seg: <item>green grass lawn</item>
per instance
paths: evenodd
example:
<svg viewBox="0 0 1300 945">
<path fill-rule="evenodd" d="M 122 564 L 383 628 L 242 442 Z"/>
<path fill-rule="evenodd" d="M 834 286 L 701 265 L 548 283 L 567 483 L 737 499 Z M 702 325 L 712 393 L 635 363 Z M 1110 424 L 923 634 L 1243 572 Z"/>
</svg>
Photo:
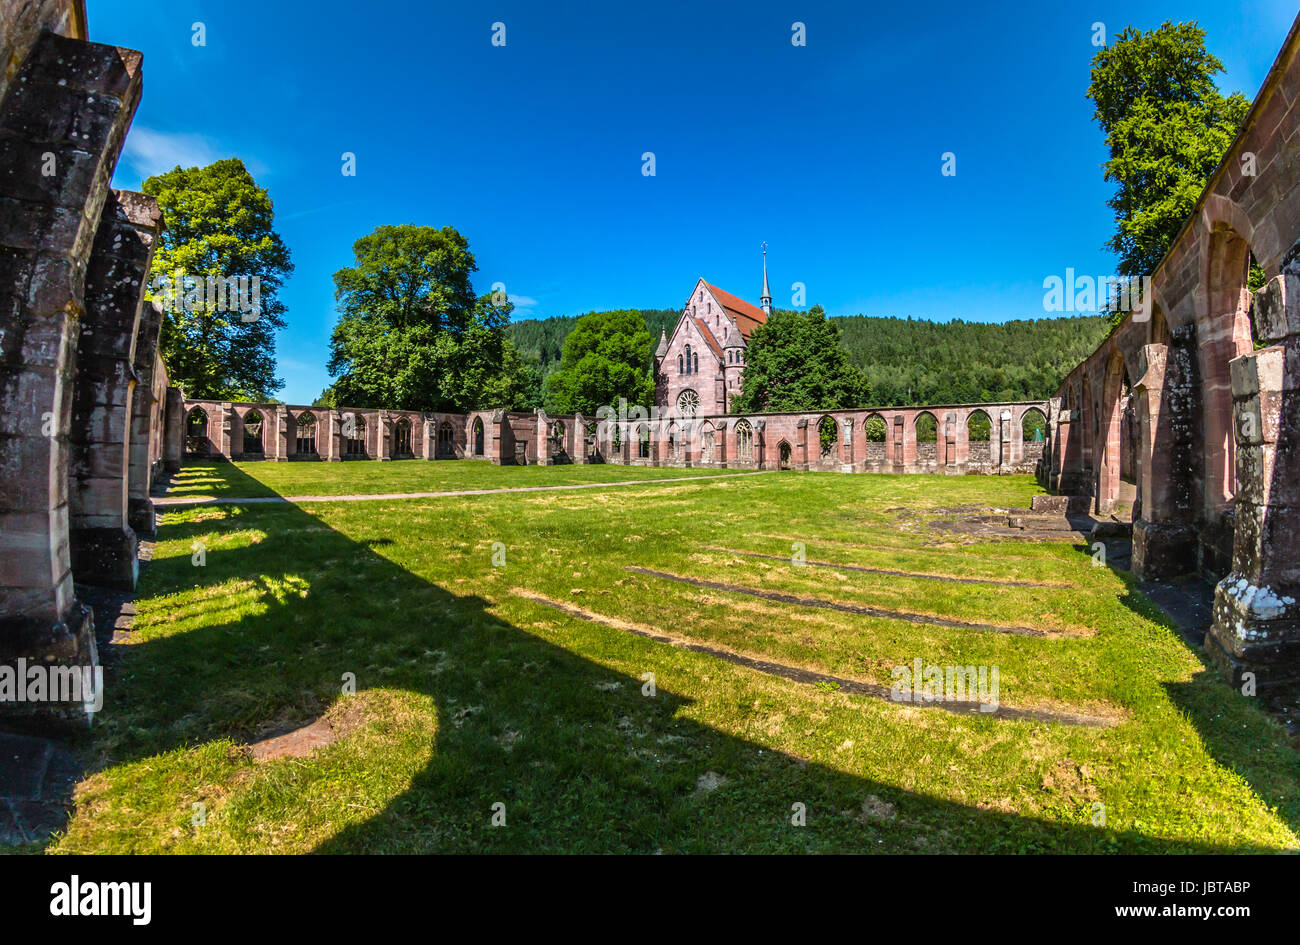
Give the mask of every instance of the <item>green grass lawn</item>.
<svg viewBox="0 0 1300 945">
<path fill-rule="evenodd" d="M 544 467 L 497 466 L 485 461 L 442 461 L 404 460 L 387 462 L 368 461 L 326 462 L 242 462 L 187 465 L 175 476 L 166 494 L 170 496 L 208 496 L 225 499 L 281 496 L 310 496 L 428 492 L 569 485 L 743 473 L 747 470 L 655 467 L 631 467 L 615 465 L 568 465 Z"/>
<path fill-rule="evenodd" d="M 222 496 L 414 491 L 646 479 L 641 487 L 343 503 L 192 507 L 168 511 L 140 587 L 136 636 L 111 673 L 106 707 L 81 745 L 89 764 L 68 829 L 48 846 L 54 852 L 624 851 L 629 852 L 1122 852 L 1273 851 L 1298 847 L 1300 759 L 1281 726 L 1214 676 L 1121 573 L 1095 566 L 1086 548 L 1067 542 L 982 542 L 932 531 L 928 520 L 953 506 L 1024 507 L 1039 488 L 1027 477 L 940 477 L 781 473 L 680 483 L 652 482 L 687 470 L 610 467 L 504 468 L 478 463 L 258 464 L 187 467 L 180 489 Z M 1096 726 L 962 714 L 846 693 L 833 684 L 797 682 L 635 633 L 632 629 L 860 682 L 889 685 L 894 667 L 913 663 L 998 666 L 1002 706 L 1100 718 Z M 976 630 L 785 603 L 632 572 L 629 567 L 844 605 L 1048 631 L 1047 637 Z M 326 715 L 341 737 L 306 757 L 255 761 L 247 744 Z M 1029 582 L 1034 586 L 954 583 L 943 576 Z M 810 563 L 801 565 L 790 559 L 798 541 Z"/>
</svg>

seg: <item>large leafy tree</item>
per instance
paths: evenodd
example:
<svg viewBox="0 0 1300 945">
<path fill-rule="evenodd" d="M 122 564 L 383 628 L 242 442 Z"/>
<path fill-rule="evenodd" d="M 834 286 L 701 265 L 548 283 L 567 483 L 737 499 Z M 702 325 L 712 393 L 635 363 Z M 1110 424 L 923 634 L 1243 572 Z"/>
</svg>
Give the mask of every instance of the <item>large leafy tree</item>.
<svg viewBox="0 0 1300 945">
<path fill-rule="evenodd" d="M 827 319 L 821 306 L 816 304 L 807 312 L 780 310 L 773 312 L 764 324 L 755 328 L 746 354 L 740 395 L 735 399 L 733 409 L 737 412 L 824 410 L 858 407 L 869 402 L 869 386 L 863 373 L 852 364 L 841 342 L 838 326 Z"/>
<path fill-rule="evenodd" d="M 631 310 L 616 310 L 583 315 L 565 339 L 560 367 L 546 379 L 544 402 L 550 412 L 595 414 L 600 407 L 617 405 L 619 398 L 626 398 L 630 404 L 647 406 L 653 401 L 654 385 L 651 364 L 655 343 L 640 312 Z"/>
<path fill-rule="evenodd" d="M 274 208 L 266 189 L 259 187 L 240 160 L 231 158 L 203 167 L 179 168 L 144 180 L 141 190 L 157 199 L 164 216 L 164 229 L 153 260 L 151 279 L 154 297 L 163 303 L 165 312 L 160 347 L 172 381 L 190 397 L 265 400 L 284 385 L 275 375 L 275 332 L 284 327 L 285 306 L 276 295 L 293 268 L 288 250 L 274 227 Z M 194 291 L 186 301 L 186 286 L 207 285 L 208 277 L 258 280 L 260 311 L 240 310 L 228 297 L 224 305 L 207 293 Z M 162 292 L 161 279 L 168 280 L 174 292 Z"/>
<path fill-rule="evenodd" d="M 1095 104 L 1095 117 L 1104 132 L 1110 157 L 1104 166 L 1106 179 L 1117 183 L 1117 193 L 1108 203 L 1116 214 L 1116 231 L 1107 246 L 1119 255 L 1119 274 L 1133 276 L 1150 275 L 1173 241 L 1234 138 L 1250 107 L 1240 92 L 1225 97 L 1215 85 L 1214 76 L 1223 71 L 1222 63 L 1205 49 L 1205 32 L 1193 23 L 1165 24 L 1147 33 L 1129 26 L 1094 57 L 1088 96 Z"/>
<path fill-rule="evenodd" d="M 336 271 L 334 278 L 340 316 L 332 335 L 328 370 L 336 379 L 321 399 L 336 404 L 418 410 L 467 410 L 490 406 L 523 407 L 537 393 L 504 331 L 513 307 L 507 300 L 474 295 L 470 275 L 478 269 L 466 238 L 450 226 L 439 228 L 410 225 L 382 226 L 353 243 L 355 265 Z"/>
</svg>

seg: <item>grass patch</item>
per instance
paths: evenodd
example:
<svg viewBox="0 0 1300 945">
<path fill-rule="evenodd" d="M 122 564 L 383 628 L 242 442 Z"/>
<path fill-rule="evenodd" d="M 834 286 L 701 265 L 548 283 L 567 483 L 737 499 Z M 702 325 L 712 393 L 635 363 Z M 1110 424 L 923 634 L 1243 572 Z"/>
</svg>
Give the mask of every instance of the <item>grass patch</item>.
<svg viewBox="0 0 1300 945">
<path fill-rule="evenodd" d="M 1296 849 L 1300 758 L 1277 723 L 1209 672 L 1123 574 L 1099 567 L 1068 542 L 946 543 L 928 525 L 957 506 L 1024 507 L 1039 490 L 1030 478 L 785 474 L 655 484 L 687 470 L 592 467 L 517 468 L 421 462 L 187 466 L 179 482 L 229 496 L 415 491 L 553 484 L 572 476 L 646 480 L 646 487 L 327 504 L 199 507 L 168 510 L 139 592 L 136 637 L 116 666 L 98 724 L 80 745 L 92 772 L 79 787 L 73 818 L 50 852 L 658 852 L 1216 852 Z M 997 665 L 1005 704 L 1117 719 L 1110 728 L 961 715 L 855 695 L 832 682 L 810 685 L 617 629 L 622 624 L 662 629 L 667 636 L 829 676 L 888 686 L 895 665 Z M 629 566 L 871 607 L 1075 633 L 1049 638 L 1001 634 L 804 607 L 639 576 Z M 255 763 L 247 743 L 345 709 L 360 720 L 337 740 L 305 757 Z M 710 546 L 792 558 L 796 540 L 810 559 L 888 570 L 1036 581 L 1044 588 L 962 584 L 736 555 Z M 579 618 L 515 592 L 522 589 L 600 616 L 612 625 Z M 793 804 L 806 804 L 807 827 L 791 825 Z M 190 563 L 196 541 L 207 549 L 204 568 Z"/>
</svg>

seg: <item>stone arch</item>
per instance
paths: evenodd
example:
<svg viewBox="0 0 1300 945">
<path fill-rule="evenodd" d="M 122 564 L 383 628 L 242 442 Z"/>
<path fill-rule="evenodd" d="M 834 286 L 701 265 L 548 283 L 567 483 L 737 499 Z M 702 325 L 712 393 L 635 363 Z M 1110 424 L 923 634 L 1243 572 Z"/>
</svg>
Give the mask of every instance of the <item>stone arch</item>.
<svg viewBox="0 0 1300 945">
<path fill-rule="evenodd" d="M 863 419 L 862 432 L 865 448 L 865 458 L 868 463 L 884 463 L 886 456 L 886 443 L 888 438 L 889 428 L 883 416 L 878 412 L 873 412 Z"/>
<path fill-rule="evenodd" d="M 974 466 L 985 466 L 993 463 L 992 446 L 992 420 L 988 412 L 983 409 L 977 408 L 969 411 L 965 421 L 965 426 L 967 445 L 967 464 Z"/>
<path fill-rule="evenodd" d="M 710 465 L 716 462 L 717 456 L 716 430 L 711 421 L 705 420 L 701 426 L 700 431 L 700 461 L 702 465 Z"/>
<path fill-rule="evenodd" d="M 211 445 L 208 433 L 209 427 L 209 418 L 205 408 L 196 405 L 186 414 L 185 427 L 185 454 L 195 456 L 209 456 L 211 449 Z"/>
<path fill-rule="evenodd" d="M 1095 506 L 1098 512 L 1110 512 L 1120 497 L 1124 458 L 1124 417 L 1129 401 L 1130 377 L 1122 354 L 1116 347 L 1111 352 L 1106 364 L 1102 388 L 1102 400 L 1096 412 L 1099 430 L 1097 443 L 1100 449 L 1094 464 L 1096 477 Z"/>
<path fill-rule="evenodd" d="M 747 421 L 742 419 L 736 422 L 734 432 L 736 447 L 736 456 L 737 462 L 748 465 L 754 463 L 754 435 L 752 425 Z"/>
<path fill-rule="evenodd" d="M 264 455 L 264 449 L 263 438 L 266 425 L 261 411 L 254 408 L 244 412 L 241 418 L 243 434 L 242 439 L 242 452 L 246 455 Z"/>
<path fill-rule="evenodd" d="M 668 445 L 668 459 L 670 463 L 675 464 L 683 462 L 681 432 L 676 421 L 670 421 L 667 429 Z"/>
<path fill-rule="evenodd" d="M 340 430 L 344 447 L 343 452 L 345 457 L 363 457 L 367 456 L 366 447 L 366 418 L 358 413 L 349 412 L 342 415 Z"/>
<path fill-rule="evenodd" d="M 304 411 L 295 419 L 295 455 L 302 456 L 317 456 L 317 421 L 313 413 L 309 411 Z"/>
<path fill-rule="evenodd" d="M 1231 501 L 1235 493 L 1235 438 L 1233 434 L 1233 409 L 1229 361 L 1253 350 L 1250 316 L 1251 294 L 1248 287 L 1250 257 L 1249 222 L 1235 205 L 1225 200 L 1216 205 L 1216 210 L 1230 219 L 1230 223 L 1216 222 L 1211 229 L 1204 269 L 1207 310 L 1202 330 L 1198 329 L 1198 350 L 1201 386 L 1203 462 L 1203 513 L 1207 519 L 1216 517 Z"/>
<path fill-rule="evenodd" d="M 924 465 L 937 464 L 939 460 L 939 446 L 940 424 L 938 418 L 931 412 L 927 410 L 921 410 L 915 417 L 913 421 L 913 429 L 916 445 L 916 462 Z"/>
<path fill-rule="evenodd" d="M 830 413 L 821 417 L 817 424 L 816 429 L 818 440 L 817 446 L 819 459 L 823 462 L 833 462 L 837 459 L 836 452 L 840 442 L 840 430 L 839 423 Z"/>
<path fill-rule="evenodd" d="M 455 438 L 454 429 L 450 420 L 444 419 L 437 425 L 435 455 L 439 459 L 451 459 L 455 457 Z"/>
<path fill-rule="evenodd" d="M 484 455 L 484 445 L 485 435 L 484 426 L 481 417 L 476 417 L 472 420 L 471 431 L 471 438 L 473 446 L 473 455 L 480 457 Z"/>
<path fill-rule="evenodd" d="M 391 447 L 391 457 L 410 457 L 414 456 L 412 441 L 412 424 L 408 417 L 403 416 L 397 419 L 393 425 Z"/>
<path fill-rule="evenodd" d="M 778 469 L 787 470 L 791 469 L 792 463 L 792 448 L 788 441 L 783 439 L 778 444 L 777 450 L 778 454 Z"/>
</svg>

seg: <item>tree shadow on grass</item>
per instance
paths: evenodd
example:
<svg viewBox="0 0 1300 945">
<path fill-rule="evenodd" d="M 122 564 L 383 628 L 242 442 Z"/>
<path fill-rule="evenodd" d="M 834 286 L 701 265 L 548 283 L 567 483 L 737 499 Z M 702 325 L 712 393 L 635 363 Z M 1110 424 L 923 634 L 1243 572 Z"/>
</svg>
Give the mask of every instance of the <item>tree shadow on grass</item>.
<svg viewBox="0 0 1300 945">
<path fill-rule="evenodd" d="M 653 699 L 642 695 L 642 679 L 620 673 L 500 619 L 485 600 L 433 584 L 383 556 L 383 518 L 349 538 L 296 505 L 210 508 L 191 522 L 164 524 L 159 538 L 183 542 L 209 536 L 205 567 L 197 568 L 186 555 L 156 559 L 145 576 L 142 616 L 149 621 L 188 616 L 200 624 L 185 632 L 131 645 L 110 682 L 101 734 L 94 737 L 102 769 L 225 738 L 246 742 L 272 722 L 288 726 L 309 722 L 338 700 L 342 674 L 355 672 L 358 694 L 372 688 L 407 691 L 431 700 L 438 716 L 429 759 L 381 811 L 344 827 L 316 846 L 317 852 L 1068 852 L 1222 852 L 1222 848 L 1092 828 L 1082 807 L 1079 825 L 1065 825 L 938 800 L 784 754 L 688 719 L 689 701 L 661 687 Z M 587 631 L 610 634 L 611 659 L 653 652 L 658 645 L 599 627 Z M 161 596 L 184 588 L 213 588 L 209 598 L 185 603 Z M 503 804 L 508 826 L 491 827 L 493 804 Z M 792 826 L 794 804 L 806 805 L 807 827 Z M 395 764 L 390 756 L 373 756 L 368 766 Z"/>
<path fill-rule="evenodd" d="M 1186 622 L 1197 608 L 1187 604 L 1181 623 L 1144 592 L 1141 582 L 1126 568 L 1114 565 L 1108 555 L 1107 566 L 1126 589 L 1118 595 L 1119 603 L 1143 619 L 1168 628 L 1205 668 L 1189 681 L 1161 682 L 1163 689 L 1196 729 L 1208 753 L 1219 766 L 1241 776 L 1265 805 L 1274 809 L 1295 834 L 1300 832 L 1300 753 L 1289 744 L 1285 727 L 1258 703 L 1228 686 L 1222 674 L 1213 666 L 1201 645 L 1205 628 Z M 1075 545 L 1076 550 L 1091 556 L 1093 550 L 1087 545 Z M 1170 585 L 1170 594 L 1180 593 Z"/>
</svg>

